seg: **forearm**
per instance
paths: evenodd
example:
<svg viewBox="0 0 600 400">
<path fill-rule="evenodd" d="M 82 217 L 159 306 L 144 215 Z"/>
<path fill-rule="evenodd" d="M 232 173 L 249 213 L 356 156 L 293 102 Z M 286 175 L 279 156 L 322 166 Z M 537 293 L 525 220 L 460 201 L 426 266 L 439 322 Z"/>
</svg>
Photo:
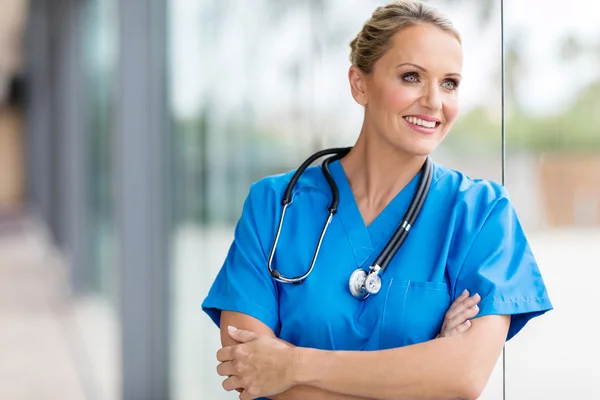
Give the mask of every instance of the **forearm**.
<svg viewBox="0 0 600 400">
<path fill-rule="evenodd" d="M 316 387 L 304 385 L 298 385 L 300 386 L 295 386 L 286 391 L 275 396 L 269 398 L 273 400 L 304 400 L 308 399 L 313 400 L 374 400 L 371 398 L 361 397 L 345 394 L 331 392 Z"/>
<path fill-rule="evenodd" d="M 306 385 L 299 385 L 291 388 L 284 392 L 270 398 L 272 400 L 303 400 L 307 399 L 316 400 L 373 400 L 372 398 L 360 397 L 347 394 L 337 393 L 321 389 L 317 387 Z M 284 340 L 278 339 L 291 347 L 297 347 L 292 344 Z"/>
<path fill-rule="evenodd" d="M 333 392 L 358 396 L 370 396 L 377 399 L 466 399 L 476 398 L 482 378 L 472 372 L 477 370 L 471 363 L 473 352 L 472 347 L 466 344 L 464 335 L 439 339 L 420 344 L 394 349 L 368 352 L 348 351 L 326 351 L 298 348 L 297 382 Z"/>
</svg>

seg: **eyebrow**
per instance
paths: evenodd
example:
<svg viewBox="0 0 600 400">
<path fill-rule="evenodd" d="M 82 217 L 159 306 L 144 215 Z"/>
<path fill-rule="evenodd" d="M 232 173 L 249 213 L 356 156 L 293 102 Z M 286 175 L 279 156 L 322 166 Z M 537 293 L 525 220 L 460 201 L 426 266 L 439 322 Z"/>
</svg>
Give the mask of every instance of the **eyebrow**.
<svg viewBox="0 0 600 400">
<path fill-rule="evenodd" d="M 407 65 L 412 66 L 425 72 L 427 72 L 427 70 L 423 67 L 417 64 L 411 63 L 402 63 L 398 65 L 397 64 L 396 68 Z M 462 75 L 459 73 L 450 73 L 445 75 L 446 76 L 456 76 L 462 78 Z"/>
</svg>

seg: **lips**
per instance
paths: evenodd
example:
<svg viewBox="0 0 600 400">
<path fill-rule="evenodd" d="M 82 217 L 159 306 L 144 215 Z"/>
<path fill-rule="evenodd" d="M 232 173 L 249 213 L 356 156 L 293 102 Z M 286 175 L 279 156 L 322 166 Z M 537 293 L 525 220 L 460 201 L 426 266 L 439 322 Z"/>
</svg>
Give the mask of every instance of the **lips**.
<svg viewBox="0 0 600 400">
<path fill-rule="evenodd" d="M 440 123 L 440 121 L 436 119 L 429 117 L 414 116 L 410 115 L 412 116 L 407 116 L 403 117 L 405 120 L 411 124 L 419 126 L 426 128 L 433 129 L 437 127 Z"/>
<path fill-rule="evenodd" d="M 403 117 L 409 127 L 413 130 L 422 134 L 428 135 L 432 135 L 438 132 L 439 127 L 441 123 L 440 121 L 433 119 L 429 116 L 428 120 L 411 115 Z"/>
<path fill-rule="evenodd" d="M 404 117 L 413 117 L 421 119 L 425 121 L 441 123 L 441 120 L 435 117 L 423 114 L 411 114 Z"/>
</svg>

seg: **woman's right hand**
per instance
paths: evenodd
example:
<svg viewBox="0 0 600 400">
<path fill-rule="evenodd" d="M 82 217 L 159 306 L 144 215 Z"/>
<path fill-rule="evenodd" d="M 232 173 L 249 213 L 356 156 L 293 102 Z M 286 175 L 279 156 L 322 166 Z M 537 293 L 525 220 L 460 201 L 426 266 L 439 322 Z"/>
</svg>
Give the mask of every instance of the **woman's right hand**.
<svg viewBox="0 0 600 400">
<path fill-rule="evenodd" d="M 479 294 L 469 297 L 469 293 L 466 289 L 454 302 L 447 311 L 442 326 L 441 331 L 437 338 L 452 336 L 460 334 L 468 330 L 471 326 L 470 319 L 476 316 L 479 311 L 478 304 L 481 299 Z"/>
</svg>

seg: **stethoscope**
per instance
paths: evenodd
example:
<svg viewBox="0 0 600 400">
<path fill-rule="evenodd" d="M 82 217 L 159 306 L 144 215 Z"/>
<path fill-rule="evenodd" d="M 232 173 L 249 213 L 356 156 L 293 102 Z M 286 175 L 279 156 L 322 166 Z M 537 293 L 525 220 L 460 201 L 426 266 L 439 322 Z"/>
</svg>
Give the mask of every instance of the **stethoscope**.
<svg viewBox="0 0 600 400">
<path fill-rule="evenodd" d="M 334 148 L 320 151 L 309 157 L 295 172 L 287 186 L 281 201 L 282 208 L 277 230 L 268 259 L 268 268 L 271 275 L 277 282 L 299 284 L 303 282 L 313 270 L 323 239 L 337 209 L 339 201 L 339 194 L 337 186 L 329 170 L 330 163 L 340 159 L 347 155 L 351 148 Z M 287 208 L 291 203 L 293 189 L 301 175 L 313 162 L 322 157 L 330 154 L 335 154 L 321 163 L 322 171 L 330 187 L 332 198 L 328 211 L 328 216 L 322 230 L 311 261 L 310 267 L 303 275 L 290 278 L 283 276 L 279 271 L 272 268 L 272 263 L 282 228 Z M 368 272 L 360 267 L 352 273 L 349 280 L 349 289 L 353 297 L 360 300 L 364 300 L 372 294 L 377 294 L 381 288 L 381 276 L 405 240 L 411 228 L 417 219 L 429 190 L 432 178 L 432 162 L 428 156 L 421 169 L 421 175 L 418 186 L 407 210 L 401 222 L 392 237 L 370 267 Z"/>
</svg>

